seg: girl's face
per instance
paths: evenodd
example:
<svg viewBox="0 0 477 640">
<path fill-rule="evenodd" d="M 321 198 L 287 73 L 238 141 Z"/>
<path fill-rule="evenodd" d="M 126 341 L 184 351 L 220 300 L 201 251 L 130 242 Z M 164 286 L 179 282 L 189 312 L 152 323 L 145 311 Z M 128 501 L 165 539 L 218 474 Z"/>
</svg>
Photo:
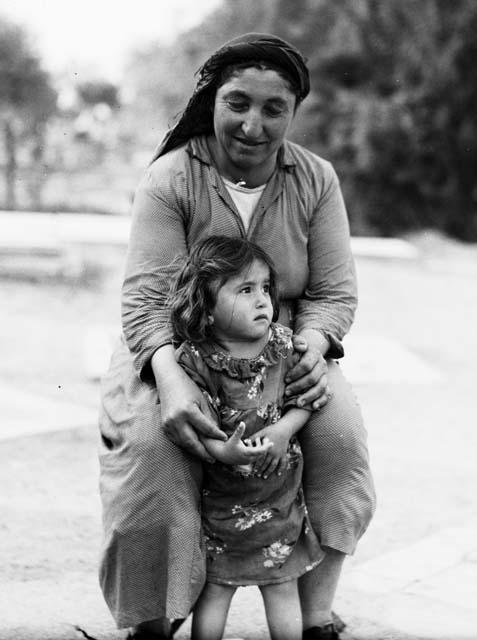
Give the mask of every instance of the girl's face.
<svg viewBox="0 0 477 640">
<path fill-rule="evenodd" d="M 269 292 L 270 274 L 268 266 L 260 261 L 254 260 L 250 266 L 240 273 L 228 279 L 219 289 L 217 293 L 215 306 L 210 313 L 213 319 L 212 330 L 215 337 L 218 341 L 226 343 L 254 343 L 268 337 L 268 331 L 273 315 L 273 307 Z"/>
<path fill-rule="evenodd" d="M 283 141 L 294 114 L 296 99 L 286 80 L 273 70 L 250 67 L 236 73 L 217 90 L 214 109 L 214 121 L 216 161 L 220 173 L 233 180 L 249 177 L 251 171 L 255 182 L 266 181 L 275 168 L 277 153 Z"/>
</svg>

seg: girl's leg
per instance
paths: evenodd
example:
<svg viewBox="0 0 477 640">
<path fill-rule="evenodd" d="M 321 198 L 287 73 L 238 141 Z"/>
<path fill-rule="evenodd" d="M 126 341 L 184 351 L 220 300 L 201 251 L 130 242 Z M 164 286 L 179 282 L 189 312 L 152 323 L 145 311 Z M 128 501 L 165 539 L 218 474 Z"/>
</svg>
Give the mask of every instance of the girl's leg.
<svg viewBox="0 0 477 640">
<path fill-rule="evenodd" d="M 322 546 L 327 552 L 323 561 L 311 572 L 299 578 L 304 627 L 322 626 L 331 620 L 331 609 L 345 554 L 352 554 L 360 537 L 366 529 L 375 509 L 375 494 L 369 463 L 365 431 L 359 406 L 350 385 L 344 377 L 338 364 L 329 360 L 328 373 L 329 385 L 333 394 L 326 406 L 319 411 L 315 412 L 300 433 L 300 440 L 304 457 L 303 485 L 307 507 L 313 528 Z"/>
<path fill-rule="evenodd" d="M 228 612 L 232 598 L 237 588 L 235 587 L 210 583 L 207 582 L 194 608 L 192 624 L 192 640 L 221 640 L 224 632 Z"/>
<path fill-rule="evenodd" d="M 296 579 L 278 584 L 266 585 L 260 587 L 264 602 L 268 626 L 270 632 L 271 640 L 302 640 L 302 634 L 303 630 L 301 610 L 297 583 Z"/>
</svg>

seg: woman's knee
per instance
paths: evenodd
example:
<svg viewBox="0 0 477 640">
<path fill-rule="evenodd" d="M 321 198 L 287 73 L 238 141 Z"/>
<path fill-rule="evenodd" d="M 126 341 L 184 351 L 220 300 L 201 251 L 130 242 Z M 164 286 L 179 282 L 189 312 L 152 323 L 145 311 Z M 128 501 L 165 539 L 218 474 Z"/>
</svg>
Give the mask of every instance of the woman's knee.
<svg viewBox="0 0 477 640">
<path fill-rule="evenodd" d="M 333 361 L 329 363 L 329 385 L 332 391 L 332 395 L 327 404 L 319 410 L 313 413 L 304 429 L 302 430 L 301 439 L 306 455 L 307 449 L 313 451 L 318 447 L 320 451 L 327 450 L 337 452 L 349 453 L 356 450 L 361 451 L 366 442 L 367 436 L 363 421 L 361 410 L 356 397 L 350 385 L 342 374 L 338 364 Z"/>
</svg>

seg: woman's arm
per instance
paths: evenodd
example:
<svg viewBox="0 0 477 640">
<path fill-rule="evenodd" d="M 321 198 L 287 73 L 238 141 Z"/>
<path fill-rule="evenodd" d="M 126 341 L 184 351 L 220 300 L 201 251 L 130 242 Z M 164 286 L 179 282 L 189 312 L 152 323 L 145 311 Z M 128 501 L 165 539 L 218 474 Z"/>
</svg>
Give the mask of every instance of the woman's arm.
<svg viewBox="0 0 477 640">
<path fill-rule="evenodd" d="M 329 163 L 321 161 L 320 178 L 316 177 L 316 183 L 321 182 L 321 192 L 310 223 L 308 239 L 308 258 L 309 276 L 307 286 L 302 297 L 298 301 L 294 332 L 302 336 L 305 330 L 317 331 L 328 343 L 328 351 L 322 354 L 335 358 L 343 356 L 341 340 L 348 331 L 352 323 L 357 304 L 357 285 L 354 261 L 351 250 L 349 226 L 346 210 L 337 175 Z"/>
<path fill-rule="evenodd" d="M 134 359 L 135 366 L 142 380 L 154 381 L 150 364 L 153 353 L 160 347 L 172 341 L 168 311 L 166 304 L 170 281 L 178 267 L 180 258 L 187 253 L 185 228 L 187 213 L 184 201 L 185 188 L 175 174 L 179 171 L 175 166 L 182 158 L 179 152 L 164 157 L 149 169 L 139 186 L 134 199 L 131 229 L 122 294 L 122 321 L 125 338 Z"/>
<path fill-rule="evenodd" d="M 299 403 L 303 406 L 311 404 L 315 410 L 325 405 L 330 392 L 326 375 L 327 369 L 325 357 L 338 358 L 343 355 L 341 340 L 351 326 L 357 303 L 357 284 L 353 257 L 351 251 L 348 219 L 337 176 L 330 164 L 322 161 L 322 185 L 321 194 L 314 212 L 309 229 L 308 250 L 309 282 L 302 298 L 298 300 L 295 331 L 298 336 L 295 340 L 295 349 L 303 354 L 301 359 L 288 375 L 287 396 L 300 394 Z"/>
<path fill-rule="evenodd" d="M 179 150 L 162 158 L 149 168 L 136 193 L 133 208 L 133 214 L 122 299 L 122 313 L 123 331 L 140 377 L 156 385 L 161 403 L 161 414 L 164 430 L 171 440 L 194 455 L 211 460 L 197 436 L 202 433 L 213 438 L 226 438 L 225 434 L 219 430 L 211 416 L 207 403 L 198 387 L 176 362 L 169 320 L 169 312 L 166 304 L 171 280 L 179 265 L 179 258 L 187 253 L 185 226 L 188 214 L 186 200 L 186 171 L 184 158 L 188 157 L 184 150 Z"/>
<path fill-rule="evenodd" d="M 197 385 L 193 380 L 176 361 L 175 352 L 172 345 L 166 345 L 156 350 L 152 358 L 151 363 L 158 390 L 161 407 L 161 414 L 163 427 L 169 439 L 192 454 L 208 462 L 215 462 L 201 441 L 201 435 L 214 439 L 226 440 L 227 436 L 216 425 L 206 399 Z"/>
</svg>

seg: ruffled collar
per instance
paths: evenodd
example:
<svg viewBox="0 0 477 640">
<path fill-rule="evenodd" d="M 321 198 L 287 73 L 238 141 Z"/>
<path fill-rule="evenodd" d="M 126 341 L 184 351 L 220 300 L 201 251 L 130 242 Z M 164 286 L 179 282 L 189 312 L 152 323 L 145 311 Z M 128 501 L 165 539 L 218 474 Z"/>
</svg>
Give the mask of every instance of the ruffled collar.
<svg viewBox="0 0 477 640">
<path fill-rule="evenodd" d="M 223 351 L 216 344 L 194 344 L 193 346 L 200 354 L 206 364 L 213 370 L 226 372 L 231 377 L 240 379 L 254 377 L 261 371 L 263 367 L 274 365 L 281 359 L 287 358 L 293 348 L 292 343 L 292 330 L 284 326 L 272 323 L 269 341 L 259 355 L 254 358 L 236 358 Z"/>
</svg>

